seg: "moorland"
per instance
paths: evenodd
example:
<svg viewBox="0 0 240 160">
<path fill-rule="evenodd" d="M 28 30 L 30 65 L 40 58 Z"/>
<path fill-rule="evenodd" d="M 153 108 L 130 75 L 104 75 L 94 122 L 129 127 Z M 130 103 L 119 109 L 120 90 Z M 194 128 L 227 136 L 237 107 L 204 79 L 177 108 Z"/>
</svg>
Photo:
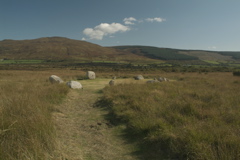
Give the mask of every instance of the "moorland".
<svg viewBox="0 0 240 160">
<path fill-rule="evenodd" d="M 116 69 L 123 68 L 128 68 L 147 69 L 156 68 L 160 69 L 165 68 L 165 70 L 174 71 L 174 70 L 181 71 L 194 71 L 198 70 L 217 71 L 221 71 L 224 69 L 229 71 L 240 67 L 240 52 L 234 52 L 190 50 L 184 50 L 167 48 L 163 48 L 147 46 L 122 46 L 104 47 L 84 41 L 76 40 L 60 37 L 46 37 L 32 40 L 6 40 L 0 41 L 0 69 L 27 69 L 50 68 L 67 68 L 65 67 L 80 68 L 86 66 L 90 67 L 95 66 L 99 67 L 104 66 L 104 68 L 108 67 Z"/>
<path fill-rule="evenodd" d="M 239 52 L 198 51 L 151 47 L 147 46 L 126 46 L 104 47 L 86 42 L 56 37 L 22 41 L 8 40 L 0 41 L 0 139 L 1 143 L 0 150 L 0 159 L 97 159 L 126 159 L 130 160 L 137 159 L 221 159 L 239 159 L 240 153 L 240 103 L 239 99 L 240 83 L 239 71 L 240 67 Z M 75 80 L 83 85 L 83 90 L 74 90 L 69 88 L 64 84 L 51 84 L 47 78 L 52 74 L 60 76 L 64 81 Z M 149 84 L 145 82 L 158 77 L 166 77 L 170 81 Z M 86 79 L 86 73 L 89 69 L 96 73 L 97 78 L 93 80 Z M 114 87 L 107 85 L 113 76 L 117 77 Z M 140 74 L 144 76 L 145 80 L 134 80 L 133 77 Z"/>
</svg>

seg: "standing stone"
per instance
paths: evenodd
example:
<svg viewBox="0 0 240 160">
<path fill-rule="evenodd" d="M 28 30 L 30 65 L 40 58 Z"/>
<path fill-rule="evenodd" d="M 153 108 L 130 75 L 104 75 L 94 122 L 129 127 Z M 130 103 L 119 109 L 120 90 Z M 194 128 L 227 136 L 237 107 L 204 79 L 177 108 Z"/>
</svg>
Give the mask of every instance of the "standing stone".
<svg viewBox="0 0 240 160">
<path fill-rule="evenodd" d="M 52 83 L 63 83 L 64 81 L 59 77 L 55 75 L 51 75 L 49 78 L 49 81 Z"/>
<path fill-rule="evenodd" d="M 168 81 L 169 81 L 167 78 L 163 77 L 159 77 L 157 80 L 161 82 Z"/>
<path fill-rule="evenodd" d="M 165 80 L 161 77 L 160 76 L 157 80 L 161 82 Z"/>
<path fill-rule="evenodd" d="M 164 81 L 170 81 L 168 79 L 164 77 Z"/>
<path fill-rule="evenodd" d="M 113 81 L 112 79 L 109 83 L 110 86 L 113 86 L 115 83 L 114 79 Z"/>
<path fill-rule="evenodd" d="M 141 80 L 145 78 L 141 75 L 138 75 L 133 78 L 136 80 Z"/>
<path fill-rule="evenodd" d="M 70 81 L 65 84 L 70 88 L 75 89 L 82 89 L 83 88 L 80 82 L 76 81 Z"/>
<path fill-rule="evenodd" d="M 86 75 L 88 79 L 95 79 L 96 77 L 95 73 L 92 71 L 87 71 Z"/>
</svg>

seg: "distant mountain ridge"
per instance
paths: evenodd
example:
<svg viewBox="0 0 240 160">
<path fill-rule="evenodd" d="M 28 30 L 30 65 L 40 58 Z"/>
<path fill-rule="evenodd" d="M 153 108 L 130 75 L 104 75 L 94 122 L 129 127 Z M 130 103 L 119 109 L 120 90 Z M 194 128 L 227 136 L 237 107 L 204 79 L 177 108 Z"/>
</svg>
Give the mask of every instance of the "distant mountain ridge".
<svg viewBox="0 0 240 160">
<path fill-rule="evenodd" d="M 119 49 L 133 53 L 138 55 L 142 55 L 147 57 L 155 59 L 168 60 L 198 60 L 198 58 L 194 56 L 183 54 L 179 53 L 179 50 L 177 49 L 162 48 L 146 46 L 117 46 L 113 48 Z"/>
<path fill-rule="evenodd" d="M 166 48 L 161 48 L 149 46 L 125 46 L 103 47 L 99 45 L 80 40 L 76 40 L 60 37 L 46 37 L 30 40 L 6 40 L 0 41 L 0 59 L 20 59 L 61 60 L 74 60 L 93 61 L 91 60 L 100 61 L 139 61 L 162 61 L 175 60 L 184 61 L 188 60 L 215 61 L 233 61 L 240 60 L 240 52 L 227 52 L 211 51 L 189 50 L 185 50 Z"/>
<path fill-rule="evenodd" d="M 187 50 L 177 49 L 165 48 L 161 48 L 149 46 L 115 46 L 114 48 L 130 52 L 138 55 L 142 55 L 148 57 L 164 60 L 193 60 L 212 61 L 231 61 L 240 60 L 240 52 L 233 52 L 227 51 L 229 52 L 219 51 L 214 51 L 194 50 Z"/>
</svg>

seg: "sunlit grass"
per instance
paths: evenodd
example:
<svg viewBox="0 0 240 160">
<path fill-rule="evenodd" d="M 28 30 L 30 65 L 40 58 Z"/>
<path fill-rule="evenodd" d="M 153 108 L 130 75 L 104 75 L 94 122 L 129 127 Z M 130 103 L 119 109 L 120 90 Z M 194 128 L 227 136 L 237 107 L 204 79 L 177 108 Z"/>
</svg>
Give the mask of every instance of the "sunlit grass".
<svg viewBox="0 0 240 160">
<path fill-rule="evenodd" d="M 211 73 L 205 74 L 193 73 L 140 73 L 135 72 L 126 73 L 122 72 L 102 73 L 96 73 L 97 77 L 95 80 L 84 80 L 85 72 L 78 70 L 50 70 L 48 71 L 0 71 L 0 140 L 1 144 L 0 153 L 0 159 L 50 159 L 55 146 L 55 142 L 54 138 L 55 134 L 51 114 L 54 109 L 53 104 L 59 104 L 65 96 L 69 89 L 64 85 L 53 85 L 49 83 L 48 78 L 51 74 L 56 74 L 65 81 L 72 80 L 78 80 L 83 86 L 83 90 L 79 91 L 89 96 L 88 93 L 100 91 L 105 85 L 106 87 L 103 92 L 105 101 L 104 105 L 108 106 L 115 119 L 120 120 L 125 124 L 131 140 L 138 140 L 144 159 L 239 159 L 240 139 L 239 133 L 240 129 L 240 91 L 240 78 L 229 73 Z M 167 77 L 171 81 L 154 84 L 146 84 L 147 78 L 153 78 L 158 76 Z M 132 76 L 142 74 L 146 79 L 139 81 L 133 80 Z M 112 76 L 116 76 L 115 85 L 110 87 L 108 84 Z M 88 100 L 95 101 L 96 96 Z"/>
<path fill-rule="evenodd" d="M 0 159 L 6 160 L 29 159 L 48 159 L 51 155 L 55 147 L 55 143 L 54 139 L 55 135 L 53 123 L 51 118 L 51 113 L 54 109 L 52 105 L 60 103 L 67 93 L 69 89 L 64 85 L 53 85 L 48 82 L 46 75 L 40 72 L 10 71 L 1 71 L 0 74 L 1 78 L 0 83 L 0 144 L 1 142 L 0 151 Z"/>
<path fill-rule="evenodd" d="M 216 61 L 205 60 L 203 61 L 211 64 L 220 64 L 220 63 Z"/>
<path fill-rule="evenodd" d="M 152 84 L 122 84 L 111 87 L 104 88 L 104 99 L 109 102 L 110 109 L 118 120 L 119 119 L 127 125 L 128 133 L 137 137 L 143 149 L 144 157 L 151 159 L 165 158 L 188 159 L 238 159 L 240 152 L 240 138 L 239 134 L 240 126 L 240 91 L 240 79 L 228 73 L 214 73 L 205 75 L 199 74 L 171 75 L 176 81 Z"/>
</svg>

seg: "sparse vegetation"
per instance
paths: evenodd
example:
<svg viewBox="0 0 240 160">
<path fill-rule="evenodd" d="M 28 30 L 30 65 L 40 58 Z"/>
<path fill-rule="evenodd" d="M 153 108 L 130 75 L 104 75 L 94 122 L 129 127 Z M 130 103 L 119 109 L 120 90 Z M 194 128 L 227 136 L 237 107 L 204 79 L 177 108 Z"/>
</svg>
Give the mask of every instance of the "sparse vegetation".
<svg viewBox="0 0 240 160">
<path fill-rule="evenodd" d="M 239 98 L 240 94 L 239 89 L 240 80 L 229 73 L 193 74 L 187 74 L 182 75 L 178 74 L 171 74 L 173 81 L 168 83 L 148 84 L 125 84 L 104 88 L 104 97 L 102 101 L 103 106 L 108 107 L 112 114 L 113 121 L 118 121 L 127 125 L 127 132 L 130 139 L 137 141 L 141 149 L 141 153 L 145 159 L 215 159 L 221 160 L 230 159 L 239 159 L 240 151 L 240 139 L 239 135 L 240 125 L 240 110 L 239 106 L 240 102 Z"/>
</svg>

